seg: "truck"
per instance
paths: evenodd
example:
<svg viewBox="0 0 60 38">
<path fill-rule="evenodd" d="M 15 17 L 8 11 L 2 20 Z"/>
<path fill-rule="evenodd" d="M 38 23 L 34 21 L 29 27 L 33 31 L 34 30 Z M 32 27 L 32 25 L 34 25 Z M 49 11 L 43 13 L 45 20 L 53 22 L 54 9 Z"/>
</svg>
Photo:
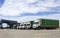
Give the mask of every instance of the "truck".
<svg viewBox="0 0 60 38">
<path fill-rule="evenodd" d="M 32 29 L 33 23 L 33 21 L 30 21 L 21 23 L 20 22 L 19 29 Z"/>
<path fill-rule="evenodd" d="M 50 29 L 54 29 L 59 27 L 59 20 L 47 19 L 38 19 L 36 23 L 36 20 L 33 24 L 33 28 L 36 29 L 45 29 L 43 28 Z"/>
</svg>

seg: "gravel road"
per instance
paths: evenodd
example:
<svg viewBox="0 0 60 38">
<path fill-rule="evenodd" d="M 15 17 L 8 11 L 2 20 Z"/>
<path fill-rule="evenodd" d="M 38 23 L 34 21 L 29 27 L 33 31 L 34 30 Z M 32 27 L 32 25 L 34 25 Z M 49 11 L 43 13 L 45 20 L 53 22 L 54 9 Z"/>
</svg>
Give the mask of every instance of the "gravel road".
<svg viewBox="0 0 60 38">
<path fill-rule="evenodd" d="M 60 38 L 60 30 L 19 30 L 7 29 L 0 29 L 0 38 Z"/>
</svg>

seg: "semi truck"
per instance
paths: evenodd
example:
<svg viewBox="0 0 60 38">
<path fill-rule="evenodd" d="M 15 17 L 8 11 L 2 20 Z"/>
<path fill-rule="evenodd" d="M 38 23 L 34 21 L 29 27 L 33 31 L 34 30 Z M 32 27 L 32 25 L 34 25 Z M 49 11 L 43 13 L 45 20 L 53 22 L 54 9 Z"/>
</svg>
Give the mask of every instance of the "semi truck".
<svg viewBox="0 0 60 38">
<path fill-rule="evenodd" d="M 43 28 L 48 29 L 54 29 L 59 27 L 59 20 L 47 19 L 38 19 L 39 21 L 38 22 L 34 22 L 33 25 L 33 27 L 36 26 L 35 29 L 45 29 Z"/>
</svg>

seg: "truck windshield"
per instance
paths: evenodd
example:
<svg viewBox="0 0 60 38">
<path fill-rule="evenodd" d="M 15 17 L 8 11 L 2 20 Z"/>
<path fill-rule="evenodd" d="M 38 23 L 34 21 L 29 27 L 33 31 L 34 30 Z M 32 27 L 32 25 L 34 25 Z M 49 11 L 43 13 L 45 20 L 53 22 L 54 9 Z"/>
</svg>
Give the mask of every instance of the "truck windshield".
<svg viewBox="0 0 60 38">
<path fill-rule="evenodd" d="M 35 22 L 34 24 L 39 24 L 39 22 Z"/>
</svg>

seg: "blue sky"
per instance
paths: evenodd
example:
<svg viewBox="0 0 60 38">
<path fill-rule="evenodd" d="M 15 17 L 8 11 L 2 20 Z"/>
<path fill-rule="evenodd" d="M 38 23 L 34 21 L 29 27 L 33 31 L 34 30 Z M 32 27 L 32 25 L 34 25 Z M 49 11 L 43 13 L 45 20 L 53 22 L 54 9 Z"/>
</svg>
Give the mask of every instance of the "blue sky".
<svg viewBox="0 0 60 38">
<path fill-rule="evenodd" d="M 17 20 L 21 21 L 21 20 L 24 21 L 27 19 L 31 20 L 34 19 L 32 20 L 39 18 L 48 18 L 53 19 L 51 18 L 55 19 L 59 19 L 60 21 L 60 0 L 0 0 L 0 18 L 3 19 L 8 19 L 15 20 L 19 21 Z M 19 19 L 17 19 L 17 18 L 18 18 Z"/>
<path fill-rule="evenodd" d="M 4 1 L 5 0 L 0 0 L 0 7 L 3 5 Z"/>
</svg>

